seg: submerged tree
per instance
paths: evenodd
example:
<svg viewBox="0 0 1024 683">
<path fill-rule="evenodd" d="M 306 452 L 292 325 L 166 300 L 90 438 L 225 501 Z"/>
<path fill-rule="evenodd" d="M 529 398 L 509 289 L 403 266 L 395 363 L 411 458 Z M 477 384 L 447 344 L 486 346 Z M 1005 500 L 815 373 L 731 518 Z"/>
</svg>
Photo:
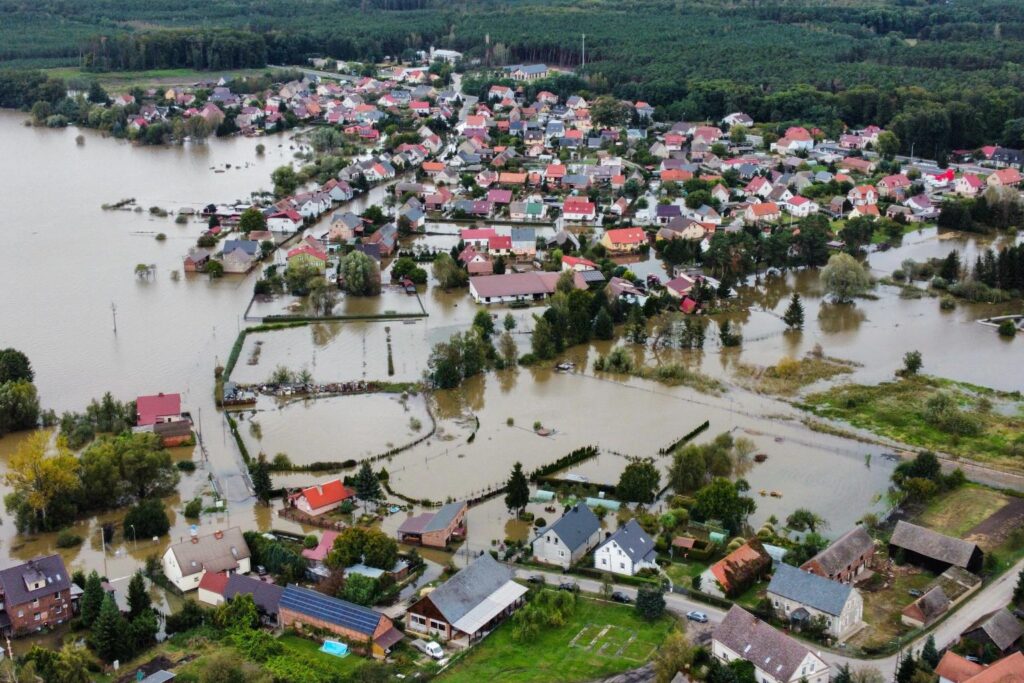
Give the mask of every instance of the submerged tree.
<svg viewBox="0 0 1024 683">
<path fill-rule="evenodd" d="M 804 308 L 799 294 L 794 292 L 790 302 L 784 314 L 783 319 L 786 325 L 793 330 L 802 330 L 804 325 Z"/>
</svg>

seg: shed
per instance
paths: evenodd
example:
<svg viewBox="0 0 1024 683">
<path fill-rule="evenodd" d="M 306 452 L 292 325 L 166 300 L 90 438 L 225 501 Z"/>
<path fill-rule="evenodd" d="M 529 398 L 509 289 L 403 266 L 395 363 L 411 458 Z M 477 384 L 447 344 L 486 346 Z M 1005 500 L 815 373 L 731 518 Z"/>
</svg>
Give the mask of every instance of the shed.
<svg viewBox="0 0 1024 683">
<path fill-rule="evenodd" d="M 601 498 L 588 497 L 585 502 L 588 507 L 595 508 L 600 506 L 607 510 L 614 511 L 618 511 L 621 505 L 619 501 Z"/>
</svg>

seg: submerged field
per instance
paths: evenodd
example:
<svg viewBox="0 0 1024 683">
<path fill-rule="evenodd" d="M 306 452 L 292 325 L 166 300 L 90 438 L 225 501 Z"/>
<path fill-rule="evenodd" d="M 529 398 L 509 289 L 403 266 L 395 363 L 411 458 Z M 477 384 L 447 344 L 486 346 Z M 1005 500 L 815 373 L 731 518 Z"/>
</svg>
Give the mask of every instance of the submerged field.
<svg viewBox="0 0 1024 683">
<path fill-rule="evenodd" d="M 802 406 L 822 417 L 835 418 L 906 444 L 1013 470 L 1024 470 L 1024 406 L 1018 393 L 1011 394 L 928 376 L 920 376 L 871 386 L 847 384 L 807 396 Z"/>
</svg>

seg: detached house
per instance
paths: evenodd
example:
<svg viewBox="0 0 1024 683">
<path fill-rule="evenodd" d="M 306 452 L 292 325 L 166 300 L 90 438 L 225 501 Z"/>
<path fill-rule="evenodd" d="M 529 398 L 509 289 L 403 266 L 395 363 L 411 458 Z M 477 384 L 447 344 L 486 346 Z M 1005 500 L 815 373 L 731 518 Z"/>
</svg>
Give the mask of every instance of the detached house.
<svg viewBox="0 0 1024 683">
<path fill-rule="evenodd" d="M 753 665 L 756 680 L 760 683 L 795 683 L 802 681 L 809 683 L 828 683 L 830 672 L 828 664 L 798 641 L 778 631 L 737 606 L 733 606 L 724 619 L 714 630 L 712 638 L 712 654 L 720 661 L 727 664 L 735 660 L 745 660 Z"/>
<path fill-rule="evenodd" d="M 567 569 L 582 558 L 600 542 L 601 530 L 600 521 L 587 505 L 578 503 L 555 523 L 542 530 L 532 544 L 534 561 L 557 565 Z"/>
<path fill-rule="evenodd" d="M 0 633 L 8 637 L 15 637 L 46 628 L 50 628 L 70 620 L 77 609 L 77 602 L 81 591 L 71 581 L 60 555 L 54 554 L 24 562 L 0 571 Z"/>
<path fill-rule="evenodd" d="M 656 553 L 653 540 L 639 525 L 635 519 L 631 519 L 621 527 L 595 550 L 594 567 L 603 571 L 630 576 L 645 568 L 656 569 Z"/>
<path fill-rule="evenodd" d="M 863 616 L 863 600 L 859 592 L 851 586 L 833 581 L 780 562 L 775 568 L 767 590 L 767 596 L 778 615 L 795 626 L 804 626 L 813 620 L 822 620 L 826 626 L 826 632 L 838 640 L 844 639 L 860 628 Z"/>
<path fill-rule="evenodd" d="M 330 481 L 303 489 L 290 495 L 288 499 L 292 506 L 311 516 L 318 516 L 337 508 L 346 500 L 354 500 L 356 494 L 355 491 L 345 486 L 340 479 Z"/>
<path fill-rule="evenodd" d="M 334 633 L 357 645 L 376 658 L 384 658 L 404 636 L 388 617 L 371 609 L 292 584 L 287 586 L 281 594 L 278 605 L 278 619 L 282 628 L 311 627 Z"/>
<path fill-rule="evenodd" d="M 711 566 L 708 571 L 713 579 L 717 582 L 724 594 L 730 596 L 740 594 L 767 573 L 772 568 L 772 559 L 759 540 L 755 538 L 736 549 Z"/>
<path fill-rule="evenodd" d="M 601 238 L 600 242 L 610 254 L 619 254 L 637 252 L 646 241 L 646 234 L 642 227 L 631 227 L 629 228 L 623 228 L 606 230 Z"/>
<path fill-rule="evenodd" d="M 454 539 L 465 537 L 466 530 L 465 523 L 465 517 L 468 505 L 464 501 L 447 503 L 435 512 L 429 512 L 407 518 L 398 529 L 398 539 L 401 543 L 410 544 L 417 544 L 430 547 L 445 548 Z"/>
<path fill-rule="evenodd" d="M 208 572 L 217 572 L 247 574 L 251 570 L 250 563 L 251 554 L 240 529 L 236 526 L 224 531 L 218 531 L 205 536 L 193 536 L 189 539 L 170 546 L 163 555 L 162 562 L 164 574 L 177 588 L 183 592 L 197 588 L 203 576 Z"/>
<path fill-rule="evenodd" d="M 763 202 L 749 205 L 744 212 L 744 222 L 749 225 L 756 225 L 779 220 L 781 217 L 781 212 L 778 205 L 773 202 Z"/>
<path fill-rule="evenodd" d="M 994 171 L 987 179 L 987 183 L 989 187 L 1016 187 L 1021 183 L 1022 177 L 1020 172 L 1016 168 L 1010 167 Z"/>
</svg>

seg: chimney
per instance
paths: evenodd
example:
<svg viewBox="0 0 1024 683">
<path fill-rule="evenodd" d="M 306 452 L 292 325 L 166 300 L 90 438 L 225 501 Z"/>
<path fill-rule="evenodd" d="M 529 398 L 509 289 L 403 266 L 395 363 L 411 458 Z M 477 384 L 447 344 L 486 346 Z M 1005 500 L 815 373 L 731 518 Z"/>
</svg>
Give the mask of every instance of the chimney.
<svg viewBox="0 0 1024 683">
<path fill-rule="evenodd" d="M 219 540 L 223 538 L 224 534 L 222 530 L 216 530 L 214 534 L 215 538 Z"/>
<path fill-rule="evenodd" d="M 192 536 L 190 540 L 192 544 L 197 544 L 199 539 L 195 536 Z"/>
</svg>

